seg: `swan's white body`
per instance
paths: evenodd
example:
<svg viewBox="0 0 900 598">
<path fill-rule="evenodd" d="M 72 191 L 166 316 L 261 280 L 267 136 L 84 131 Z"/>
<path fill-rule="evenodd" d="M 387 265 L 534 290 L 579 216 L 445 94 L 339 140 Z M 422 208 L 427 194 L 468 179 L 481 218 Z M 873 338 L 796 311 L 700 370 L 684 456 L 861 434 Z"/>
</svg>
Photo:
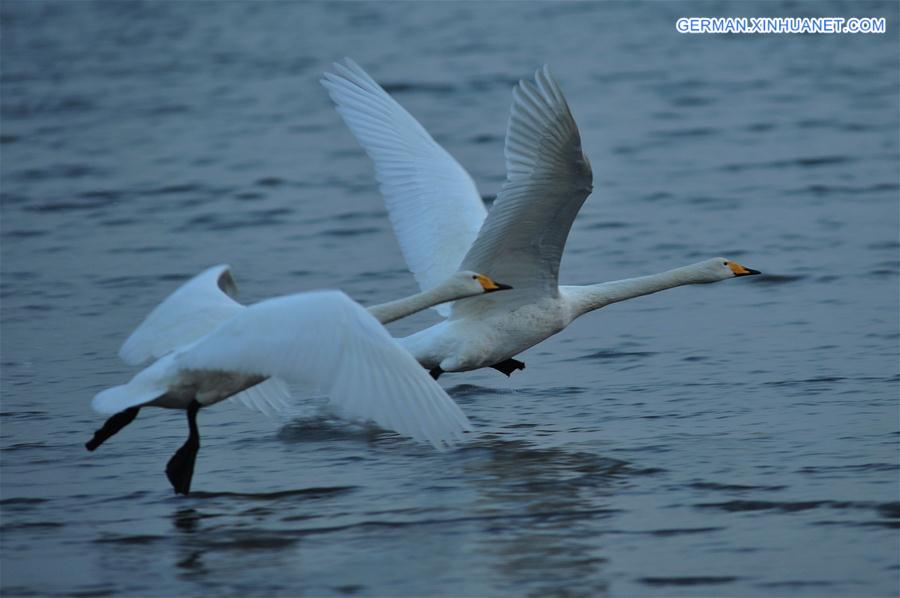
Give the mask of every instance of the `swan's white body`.
<svg viewBox="0 0 900 598">
<path fill-rule="evenodd" d="M 487 273 L 512 285 L 514 290 L 495 297 L 472 297 L 437 309 L 447 320 L 399 341 L 423 366 L 448 371 L 463 371 L 497 365 L 565 328 L 580 315 L 614 302 L 686 284 L 707 283 L 756 272 L 718 257 L 657 275 L 588 286 L 558 286 L 560 259 L 574 218 L 592 189 L 592 171 L 582 151 L 579 132 L 562 92 L 545 67 L 537 72 L 534 83 L 522 81 L 515 87 L 505 146 L 507 179 L 488 214 L 471 178 L 463 168 L 427 134 L 424 128 L 355 63 L 348 59 L 322 80 L 342 117 L 373 161 L 390 218 L 408 266 L 424 290 L 458 267 Z"/>
<path fill-rule="evenodd" d="M 283 410 L 290 396 L 286 381 L 314 393 L 327 395 L 333 406 L 346 417 L 366 420 L 440 448 L 458 441 L 471 424 L 450 397 L 388 333 L 382 324 L 409 315 L 443 301 L 458 299 L 504 288 L 483 276 L 463 271 L 426 292 L 365 310 L 340 291 L 316 291 L 271 299 L 246 307 L 233 300 L 235 286 L 227 266 L 214 266 L 187 282 L 154 310 L 123 345 L 120 355 L 129 363 L 158 359 L 126 384 L 99 393 L 91 403 L 98 412 L 112 414 L 138 405 L 185 409 L 194 400 L 204 407 L 234 396 L 264 412 Z"/>
<path fill-rule="evenodd" d="M 445 372 L 466 371 L 501 363 L 565 328 L 572 319 L 563 301 L 550 298 L 542 298 L 535 301 L 529 301 L 509 310 L 500 305 L 498 310 L 485 305 L 483 310 L 469 317 L 451 318 L 404 338 L 398 339 L 399 343 L 412 354 L 421 365 L 429 369 L 438 367 Z"/>
</svg>

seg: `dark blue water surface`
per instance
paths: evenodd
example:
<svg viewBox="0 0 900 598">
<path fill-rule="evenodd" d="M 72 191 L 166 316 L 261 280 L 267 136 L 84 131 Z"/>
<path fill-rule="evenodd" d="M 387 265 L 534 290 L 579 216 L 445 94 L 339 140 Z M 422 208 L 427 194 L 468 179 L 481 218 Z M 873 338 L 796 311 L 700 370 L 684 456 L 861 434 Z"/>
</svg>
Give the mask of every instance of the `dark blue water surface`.
<svg viewBox="0 0 900 598">
<path fill-rule="evenodd" d="M 768 3 L 412 3 L 2 2 L 2 419 L 0 591 L 5 595 L 254 595 L 891 596 L 898 592 L 898 385 L 898 4 Z M 723 254 L 768 275 L 676 290 L 608 307 L 522 355 L 529 368 L 508 380 L 494 370 L 445 376 L 441 382 L 472 419 L 478 431 L 460 449 L 442 454 L 391 434 L 340 423 L 310 405 L 307 415 L 276 422 L 227 403 L 200 413 L 204 437 L 192 497 L 175 497 L 163 475 L 164 463 L 186 435 L 182 412 L 150 411 L 93 455 L 81 446 L 103 419 L 88 407 L 93 394 L 134 374 L 115 357 L 121 341 L 152 307 L 186 278 L 215 263 L 231 263 L 246 301 L 310 288 L 339 287 L 366 304 L 415 292 L 386 217 L 369 163 L 332 108 L 317 78 L 345 54 L 364 65 L 468 168 L 486 197 L 495 194 L 504 177 L 503 140 L 513 82 L 549 62 L 568 97 L 595 170 L 595 190 L 576 221 L 563 264 L 563 283 L 591 283 L 650 273 Z M 679 16 L 886 16 L 886 35 L 679 35 L 673 25 Z M 392 327 L 406 335 L 437 319 L 427 312 Z"/>
</svg>

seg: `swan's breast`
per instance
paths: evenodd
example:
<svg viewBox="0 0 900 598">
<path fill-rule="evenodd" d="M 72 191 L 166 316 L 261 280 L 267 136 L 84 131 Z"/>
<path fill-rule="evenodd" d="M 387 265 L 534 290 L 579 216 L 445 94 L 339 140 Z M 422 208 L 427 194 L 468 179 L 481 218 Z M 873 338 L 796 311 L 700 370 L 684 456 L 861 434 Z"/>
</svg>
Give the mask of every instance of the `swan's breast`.
<svg viewBox="0 0 900 598">
<path fill-rule="evenodd" d="M 566 324 L 566 314 L 559 300 L 548 298 L 537 302 L 523 305 L 506 314 L 496 316 L 485 322 L 494 330 L 494 334 L 503 339 L 502 344 L 506 345 L 511 352 L 509 356 L 515 355 L 565 328 Z"/>
<path fill-rule="evenodd" d="M 457 343 L 455 350 L 447 354 L 440 366 L 447 371 L 461 371 L 490 366 L 514 356 L 558 332 L 566 327 L 566 311 L 557 298 L 546 298 L 533 303 L 523 304 L 507 312 L 496 309 L 480 318 L 467 318 L 449 322 Z"/>
</svg>

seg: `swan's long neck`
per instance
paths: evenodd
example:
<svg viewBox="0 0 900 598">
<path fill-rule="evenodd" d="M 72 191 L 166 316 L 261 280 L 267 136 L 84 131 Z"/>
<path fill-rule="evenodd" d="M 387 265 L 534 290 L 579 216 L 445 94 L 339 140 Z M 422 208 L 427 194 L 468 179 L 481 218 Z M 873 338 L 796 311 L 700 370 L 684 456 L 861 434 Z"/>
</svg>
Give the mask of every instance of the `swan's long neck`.
<svg viewBox="0 0 900 598">
<path fill-rule="evenodd" d="M 709 282 L 699 277 L 696 267 L 692 265 L 675 269 L 652 275 L 626 279 L 587 286 L 560 286 L 561 294 L 567 299 L 573 320 L 579 316 L 610 304 L 680 286 L 699 283 Z"/>
<path fill-rule="evenodd" d="M 444 302 L 451 301 L 471 296 L 471 292 L 461 294 L 458 290 L 454 290 L 446 285 L 440 285 L 432 289 L 393 301 L 368 307 L 368 311 L 383 324 L 395 321 Z"/>
</svg>

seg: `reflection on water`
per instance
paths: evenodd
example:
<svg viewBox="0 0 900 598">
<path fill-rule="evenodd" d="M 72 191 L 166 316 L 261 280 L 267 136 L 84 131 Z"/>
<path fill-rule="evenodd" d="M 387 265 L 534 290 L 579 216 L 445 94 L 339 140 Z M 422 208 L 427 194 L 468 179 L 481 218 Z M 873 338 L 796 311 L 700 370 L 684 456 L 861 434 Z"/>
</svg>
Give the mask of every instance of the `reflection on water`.
<svg viewBox="0 0 900 598">
<path fill-rule="evenodd" d="M 887 595 L 897 592 L 900 467 L 897 460 L 898 314 L 898 21 L 895 5 L 867 4 L 867 16 L 887 16 L 887 35 L 683 36 L 674 32 L 674 16 L 655 3 L 425 3 L 221 3 L 214 12 L 197 3 L 61 3 L 40 1 L 1 5 L 0 316 L 0 590 L 5 595 L 363 594 L 368 595 Z M 564 283 L 582 284 L 646 274 L 721 254 L 745 262 L 766 275 L 714 285 L 684 288 L 604 308 L 522 356 L 529 368 L 508 379 L 494 371 L 447 375 L 440 380 L 476 425 L 470 441 L 458 450 L 438 452 L 383 431 L 333 418 L 317 400 L 304 401 L 287 421 L 270 421 L 226 402 L 203 414 L 203 443 L 191 497 L 174 497 L 163 475 L 165 461 L 183 440 L 183 413 L 149 412 L 92 455 L 82 445 L 102 420 L 88 408 L 90 396 L 134 373 L 114 357 L 127 332 L 176 285 L 214 263 L 231 263 L 244 301 L 313 288 L 338 287 L 368 304 L 414 291 L 367 161 L 316 81 L 332 62 L 348 54 L 364 65 L 467 167 L 490 204 L 504 179 L 503 142 L 512 84 L 549 62 L 567 94 L 596 174 L 595 190 L 576 219 L 561 268 Z M 797 16 L 790 3 L 741 6 L 757 16 Z M 431 312 L 390 325 L 401 336 L 436 321 Z M 844 4 L 819 3 L 821 14 L 847 16 Z M 701 14 L 700 5 L 683 4 L 683 14 Z"/>
<path fill-rule="evenodd" d="M 567 585 L 567 580 L 579 579 L 579 594 L 589 595 L 608 591 L 604 568 L 604 535 L 597 533 L 598 522 L 611 517 L 617 511 L 604 499 L 614 492 L 628 466 L 624 462 L 587 453 L 569 453 L 558 448 L 545 449 L 535 448 L 522 441 L 503 442 L 499 440 L 473 449 L 482 457 L 468 464 L 467 470 L 478 495 L 472 506 L 474 512 L 486 518 L 482 527 L 479 550 L 508 583 L 521 586 L 528 592 L 546 593 Z"/>
</svg>

